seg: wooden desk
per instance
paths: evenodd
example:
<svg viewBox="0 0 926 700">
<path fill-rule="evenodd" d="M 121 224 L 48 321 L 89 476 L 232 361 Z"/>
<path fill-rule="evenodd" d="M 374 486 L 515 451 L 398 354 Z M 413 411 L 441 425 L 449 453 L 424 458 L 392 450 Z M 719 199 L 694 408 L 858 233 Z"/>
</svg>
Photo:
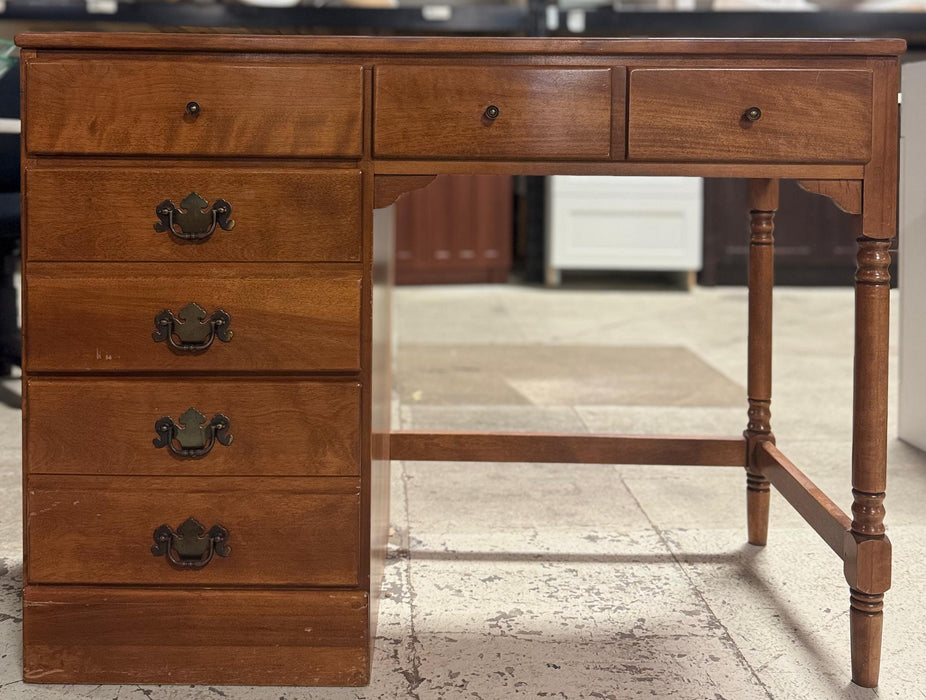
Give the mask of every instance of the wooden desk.
<svg viewBox="0 0 926 700">
<path fill-rule="evenodd" d="M 36 682 L 362 685 L 368 680 L 388 522 L 388 459 L 744 466 L 750 543 L 765 545 L 771 482 L 843 561 L 850 592 L 853 681 L 877 685 L 884 595 L 890 580 L 890 545 L 884 533 L 890 239 L 896 230 L 898 57 L 903 41 L 406 39 L 145 35 L 36 34 L 19 37 L 24 75 L 24 281 L 25 679 Z M 742 437 L 692 437 L 389 432 L 388 290 L 390 241 L 372 234 L 372 212 L 441 173 L 679 175 L 748 178 L 750 234 L 748 422 Z M 858 249 L 852 514 L 845 514 L 777 449 L 770 425 L 773 230 L 779 178 L 795 179 L 854 215 Z"/>
</svg>

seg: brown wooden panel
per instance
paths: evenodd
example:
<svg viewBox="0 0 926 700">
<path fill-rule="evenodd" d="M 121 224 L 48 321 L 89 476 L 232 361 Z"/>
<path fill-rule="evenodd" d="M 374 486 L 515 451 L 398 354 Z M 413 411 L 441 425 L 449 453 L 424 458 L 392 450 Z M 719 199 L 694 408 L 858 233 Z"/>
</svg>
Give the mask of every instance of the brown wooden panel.
<svg viewBox="0 0 926 700">
<path fill-rule="evenodd" d="M 313 382 L 299 380 L 253 381 L 214 379 L 169 378 L 157 379 L 105 380 L 27 379 L 28 417 L 24 437 L 27 447 L 26 467 L 30 473 L 71 474 L 231 476 L 355 476 L 360 474 L 360 387 L 357 383 Z M 192 406 L 209 419 L 220 412 L 230 420 L 231 445 L 217 445 L 202 459 L 184 459 L 173 455 L 168 448 L 154 448 L 155 422 L 165 415 L 178 422 L 182 414 Z"/>
<path fill-rule="evenodd" d="M 375 69 L 374 98 L 374 152 L 377 157 L 528 159 L 550 158 L 605 159 L 611 157 L 611 68 L 539 68 L 531 67 L 378 65 Z M 614 98 L 616 118 L 623 120 L 623 98 L 617 94 Z M 490 104 L 499 108 L 499 116 L 492 121 L 484 116 Z"/>
<path fill-rule="evenodd" d="M 229 168 L 215 164 L 205 167 L 33 167 L 27 169 L 28 194 L 26 208 L 29 259 L 56 261 L 355 261 L 360 259 L 360 172 L 355 170 L 288 170 Z M 199 242 L 184 241 L 166 232 L 154 231 L 156 205 L 169 198 L 177 207 L 193 191 L 210 203 L 222 198 L 232 205 L 233 230 L 227 232 L 218 227 L 209 239 Z"/>
<path fill-rule="evenodd" d="M 172 586 L 233 585 L 350 586 L 357 585 L 359 561 L 360 484 L 358 479 L 328 478 L 297 479 L 247 478 L 48 476 L 32 475 L 27 482 L 27 533 L 30 555 L 27 574 L 29 583 L 114 584 L 146 584 Z M 207 529 L 219 524 L 228 531 L 229 556 L 216 556 L 202 569 L 175 569 L 165 557 L 152 555 L 153 531 L 163 524 L 175 529 L 192 516 Z"/>
<path fill-rule="evenodd" d="M 275 685 L 363 685 L 368 682 L 367 593 L 357 591 L 283 591 L 130 589 L 72 586 L 26 586 L 24 593 L 24 680 L 32 683 L 139 684 L 157 683 Z"/>
<path fill-rule="evenodd" d="M 302 157 L 336 156 L 347 157 L 361 155 L 362 95 L 362 66 L 353 65 L 254 64 L 230 60 L 219 63 L 182 57 L 161 56 L 157 60 L 129 58 L 85 59 L 41 58 L 26 65 L 25 113 L 32 117 L 25 135 L 27 152 L 42 154 L 218 155 Z M 193 100 L 201 106 L 199 117 L 190 117 L 184 108 Z"/>
<path fill-rule="evenodd" d="M 29 371 L 113 372 L 118 371 L 356 371 L 359 367 L 360 268 L 354 266 L 294 265 L 225 265 L 83 264 L 50 263 L 29 265 L 27 276 L 27 331 L 25 350 Z M 174 352 L 166 342 L 154 342 L 155 316 L 166 308 L 176 313 L 193 301 L 210 314 L 218 308 L 228 312 L 233 336 L 229 342 L 215 341 L 205 353 Z"/>
<path fill-rule="evenodd" d="M 746 444 L 742 437 L 726 437 L 627 435 L 601 435 L 534 433 L 395 431 L 390 434 L 390 455 L 393 460 L 501 462 L 516 462 L 720 466 L 745 466 Z"/>
<path fill-rule="evenodd" d="M 702 161 L 828 163 L 865 163 L 871 158 L 872 73 L 867 70 L 834 70 L 676 69 L 636 69 L 631 71 L 628 138 L 628 158 L 634 160 L 675 161 L 697 162 Z M 756 121 L 745 120 L 744 113 L 753 106 L 761 109 L 761 117 Z"/>
</svg>

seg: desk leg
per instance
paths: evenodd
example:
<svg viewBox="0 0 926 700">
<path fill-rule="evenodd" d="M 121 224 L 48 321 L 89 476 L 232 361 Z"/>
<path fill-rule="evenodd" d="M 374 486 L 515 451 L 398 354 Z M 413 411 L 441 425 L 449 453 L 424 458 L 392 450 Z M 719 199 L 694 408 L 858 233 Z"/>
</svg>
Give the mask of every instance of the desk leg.
<svg viewBox="0 0 926 700">
<path fill-rule="evenodd" d="M 872 688 L 878 684 L 881 650 L 883 595 L 890 585 L 891 548 L 883 524 L 886 481 L 889 302 L 889 285 L 890 241 L 873 239 L 862 235 L 858 240 L 858 264 L 856 276 L 856 292 L 852 478 L 853 496 L 851 532 L 847 536 L 845 572 L 850 588 L 850 630 L 852 654 L 852 680 L 859 685 Z"/>
<path fill-rule="evenodd" d="M 748 182 L 748 202 L 750 216 L 749 292 L 748 311 L 748 423 L 744 435 L 747 440 L 747 504 L 748 540 L 751 544 L 762 546 L 767 542 L 769 511 L 769 482 L 757 467 L 757 449 L 763 441 L 775 441 L 770 425 L 772 342 L 772 303 L 774 248 L 774 218 L 778 205 L 778 180 L 755 179 Z"/>
</svg>

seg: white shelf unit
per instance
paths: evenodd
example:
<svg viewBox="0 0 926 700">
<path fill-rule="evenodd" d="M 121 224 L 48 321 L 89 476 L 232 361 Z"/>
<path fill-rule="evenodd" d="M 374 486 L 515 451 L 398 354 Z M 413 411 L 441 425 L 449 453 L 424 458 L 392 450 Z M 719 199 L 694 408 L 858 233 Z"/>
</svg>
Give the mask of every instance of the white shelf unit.
<svg viewBox="0 0 926 700">
<path fill-rule="evenodd" d="M 562 270 L 624 270 L 687 271 L 690 286 L 694 273 L 702 267 L 702 235 L 703 183 L 700 178 L 666 177 L 555 176 L 547 178 L 546 281 L 548 286 L 559 286 Z"/>
</svg>

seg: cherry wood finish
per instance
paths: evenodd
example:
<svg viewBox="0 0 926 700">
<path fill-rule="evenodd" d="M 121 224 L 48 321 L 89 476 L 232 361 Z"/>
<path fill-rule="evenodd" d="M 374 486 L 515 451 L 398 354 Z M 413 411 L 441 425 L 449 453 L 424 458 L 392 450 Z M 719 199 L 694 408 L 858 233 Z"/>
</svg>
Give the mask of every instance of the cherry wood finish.
<svg viewBox="0 0 926 700">
<path fill-rule="evenodd" d="M 778 180 L 750 180 L 748 184 L 748 203 L 750 222 L 748 361 L 747 379 L 748 421 L 744 436 L 747 441 L 747 514 L 749 543 L 761 546 L 767 543 L 769 512 L 769 482 L 758 466 L 758 448 L 765 442 L 774 443 L 775 438 L 770 428 L 772 379 L 772 300 L 774 253 L 774 218 L 778 205 Z"/>
<path fill-rule="evenodd" d="M 91 587 L 77 586 L 28 586 L 24 593 L 24 680 L 35 683 L 58 683 L 62 682 L 122 684 L 147 683 L 301 685 L 365 685 L 368 681 L 368 594 L 361 591 L 310 590 L 243 590 Z"/>
<path fill-rule="evenodd" d="M 167 156 L 215 156 L 358 157 L 361 152 L 362 66 L 254 65 L 232 61 L 219 64 L 186 58 L 149 60 L 143 59 L 105 60 L 55 59 L 31 61 L 25 68 L 25 113 L 42 114 L 25 133 L 26 149 L 32 154 L 93 154 Z M 187 113 L 186 106 L 195 101 L 202 110 L 195 117 Z"/>
<path fill-rule="evenodd" d="M 305 170 L 225 167 L 219 161 L 193 168 L 172 166 L 152 167 L 40 167 L 26 169 L 28 215 L 34 235 L 30 236 L 29 255 L 33 261 L 137 261 L 292 262 L 359 261 L 361 253 L 360 211 L 361 179 L 359 170 Z M 156 205 L 169 198 L 177 207 L 193 191 L 211 203 L 222 198 L 232 205 L 233 230 L 217 229 L 206 241 L 182 241 L 166 232 L 154 231 Z"/>
<path fill-rule="evenodd" d="M 29 580 L 35 583 L 163 585 L 168 586 L 228 585 L 297 586 L 353 586 L 358 584 L 360 479 L 332 479 L 206 478 L 184 477 L 173 478 L 34 475 L 29 478 Z M 152 556 L 153 531 L 164 523 L 174 529 L 191 516 L 208 529 L 219 524 L 229 532 L 230 553 L 226 557 L 216 556 L 202 569 L 176 569 L 162 556 Z"/>
<path fill-rule="evenodd" d="M 317 382 L 293 379 L 259 380 L 182 378 L 84 379 L 28 379 L 30 417 L 24 438 L 28 457 L 25 467 L 30 474 L 88 474 L 178 476 L 360 476 L 361 452 L 361 385 L 355 382 Z M 176 421 L 191 406 L 210 419 L 217 412 L 229 417 L 232 442 L 229 446 L 216 445 L 207 456 L 193 460 L 176 457 L 166 448 L 154 448 L 155 420 L 168 415 Z"/>
<path fill-rule="evenodd" d="M 866 163 L 871 157 L 871 109 L 872 75 L 870 70 L 812 70 L 674 69 L 637 69 L 630 72 L 629 101 L 628 158 L 634 160 L 661 161 L 694 161 L 707 160 L 806 163 L 823 162 Z M 755 122 L 744 116 L 750 108 L 758 108 L 762 114 Z"/>
<path fill-rule="evenodd" d="M 624 91 L 612 95 L 612 70 L 622 72 L 622 68 L 574 68 L 435 66 L 377 65 L 374 72 L 374 155 L 379 158 L 403 158 L 498 159 L 509 158 L 540 159 L 608 159 L 611 155 L 612 102 L 622 124 Z M 491 105 L 498 109 L 498 116 L 490 119 L 485 113 Z M 623 153 L 623 133 L 618 131 L 621 158 Z"/>
<path fill-rule="evenodd" d="M 80 34 L 20 36 L 24 77 L 25 271 L 24 515 L 25 519 L 24 668 L 33 682 L 361 684 L 368 680 L 388 522 L 388 459 L 680 463 L 747 467 L 750 542 L 765 543 L 770 482 L 842 558 L 850 595 L 853 681 L 866 687 L 878 684 L 883 598 L 890 585 L 890 544 L 884 533 L 889 243 L 896 227 L 898 55 L 905 46 L 896 40 L 536 40 Z M 443 173 L 688 175 L 750 179 L 749 423 L 743 438 L 390 433 L 387 294 L 393 237 L 373 233 L 373 209 Z M 858 252 L 852 514 L 843 513 L 776 449 L 770 427 L 772 238 L 779 179 L 793 179 L 836 202 L 855 217 Z M 144 546 L 109 549 L 74 523 L 107 522 L 142 535 L 141 521 L 162 513 L 175 526 L 198 511 L 236 519 L 231 556 L 211 563 L 195 585 L 171 569 L 155 570 Z M 234 406 L 240 438 L 195 462 L 151 461 L 151 442 L 120 452 L 125 439 L 142 441 L 142 414 L 181 411 L 202 401 L 204 414 Z M 152 205 L 200 188 L 210 200 L 233 189 L 238 227 L 198 246 L 151 242 Z M 177 354 L 151 340 L 154 313 L 191 302 L 229 312 L 235 337 L 200 354 Z M 754 105 L 763 115 L 746 125 L 740 117 Z M 291 543 L 301 534 L 319 545 L 317 551 Z M 92 566 L 82 549 L 98 554 L 105 565 Z M 198 117 L 184 113 L 191 100 L 201 105 Z"/>
<path fill-rule="evenodd" d="M 722 466 L 744 466 L 745 442 L 740 438 L 654 436 L 638 435 L 592 435 L 572 434 L 394 431 L 391 437 L 391 458 L 398 460 L 436 461 L 511 462 L 583 463 L 608 465 L 619 464 Z"/>
<path fill-rule="evenodd" d="M 359 329 L 361 272 L 356 266 L 266 265 L 159 265 L 156 274 L 145 264 L 48 264 L 29 264 L 27 275 L 30 292 L 25 309 L 32 322 L 26 337 L 25 361 L 31 371 L 80 372 L 171 371 L 326 371 L 353 372 L 360 368 L 360 342 Z M 166 342 L 153 342 L 154 317 L 165 308 L 176 314 L 193 301 L 210 314 L 220 308 L 228 313 L 233 336 L 229 342 L 214 341 L 208 350 L 196 353 L 174 351 Z"/>
</svg>

